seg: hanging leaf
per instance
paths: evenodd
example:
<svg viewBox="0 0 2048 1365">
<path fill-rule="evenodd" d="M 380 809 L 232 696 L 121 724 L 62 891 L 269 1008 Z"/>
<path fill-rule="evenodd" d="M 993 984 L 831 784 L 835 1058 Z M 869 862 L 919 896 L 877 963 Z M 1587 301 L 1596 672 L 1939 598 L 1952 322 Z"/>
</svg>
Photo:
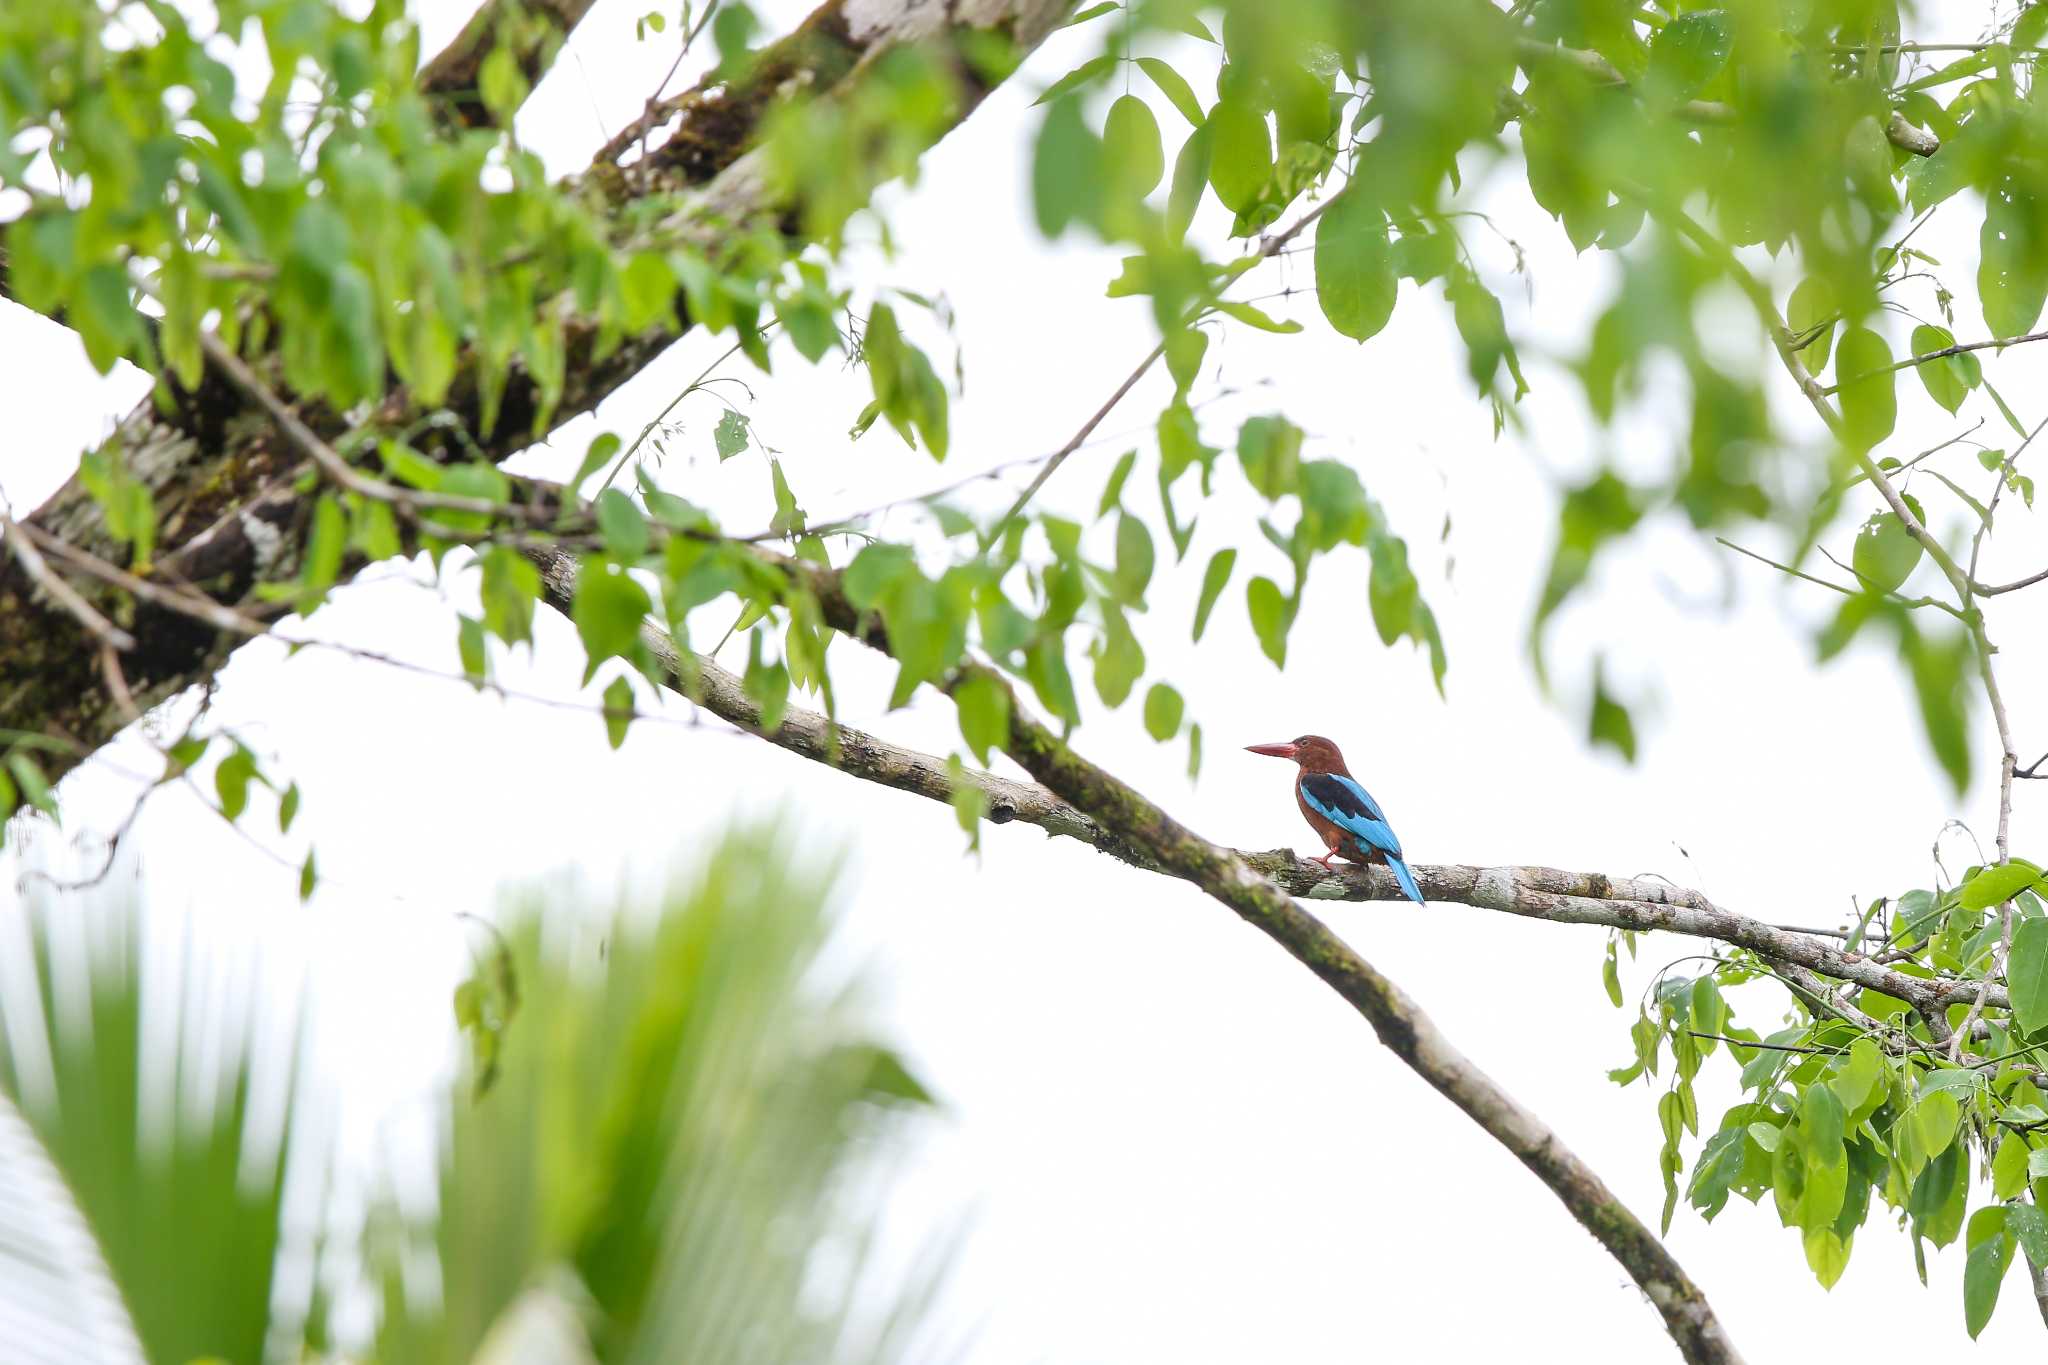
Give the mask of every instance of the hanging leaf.
<svg viewBox="0 0 2048 1365">
<path fill-rule="evenodd" d="M 1314 263 L 1318 300 L 1328 321 L 1338 333 L 1363 343 L 1386 326 L 1394 307 L 1398 285 L 1384 212 L 1355 181 L 1334 200 L 1316 224 Z"/>
<path fill-rule="evenodd" d="M 1891 351 L 1882 337 L 1866 328 L 1852 327 L 1844 333 L 1836 350 L 1835 363 L 1838 380 L 1844 439 L 1864 451 L 1875 447 L 1890 435 L 1896 423 L 1896 379 Z"/>
<path fill-rule="evenodd" d="M 1103 137 L 1103 152 L 1106 169 L 1116 187 L 1138 199 L 1150 194 L 1160 181 L 1165 166 L 1158 124 L 1149 106 L 1137 96 L 1126 94 L 1112 104 L 1107 116 Z"/>
</svg>

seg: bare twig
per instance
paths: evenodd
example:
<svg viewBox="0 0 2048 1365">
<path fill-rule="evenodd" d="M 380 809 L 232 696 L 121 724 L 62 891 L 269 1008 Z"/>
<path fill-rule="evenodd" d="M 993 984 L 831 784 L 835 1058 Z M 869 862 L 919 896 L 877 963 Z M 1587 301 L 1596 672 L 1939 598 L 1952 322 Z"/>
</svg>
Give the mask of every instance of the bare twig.
<svg viewBox="0 0 2048 1365">
<path fill-rule="evenodd" d="M 1067 459 L 1086 442 L 1088 437 L 1151 368 L 1164 353 L 1164 343 L 1153 348 L 1100 407 L 1090 416 L 1065 444 L 1050 455 L 1031 480 L 1002 515 L 991 526 L 983 539 L 989 546 L 998 543 L 1008 526 L 1024 509 L 1037 493 Z"/>
<path fill-rule="evenodd" d="M 136 643 L 132 635 L 113 624 L 49 567 L 24 525 L 5 514 L 0 514 L 0 532 L 30 578 L 104 646 L 123 651 L 132 650 Z"/>
</svg>

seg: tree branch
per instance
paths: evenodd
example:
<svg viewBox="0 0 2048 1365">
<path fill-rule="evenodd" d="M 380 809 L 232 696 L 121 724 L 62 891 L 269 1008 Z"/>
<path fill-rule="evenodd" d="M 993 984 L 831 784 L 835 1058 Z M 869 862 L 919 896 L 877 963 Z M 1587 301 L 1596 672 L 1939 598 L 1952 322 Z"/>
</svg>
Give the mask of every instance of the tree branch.
<svg viewBox="0 0 2048 1365">
<path fill-rule="evenodd" d="M 480 77 L 485 60 L 498 48 L 509 52 L 530 90 L 545 74 L 569 34 L 591 8 L 595 0 L 486 0 L 451 44 L 422 67 L 417 85 L 424 95 L 442 97 L 436 106 L 453 122 L 469 128 L 495 127 L 497 120 L 480 96 Z"/>
<path fill-rule="evenodd" d="M 789 99 L 827 95 L 861 78 L 866 64 L 888 49 L 912 42 L 970 43 L 999 28 L 1021 55 L 1033 49 L 1065 11 L 1068 0 L 966 0 L 946 8 L 905 0 L 860 4 L 827 0 L 794 33 L 760 51 L 748 71 L 691 106 L 657 165 L 593 172 L 575 187 L 619 202 L 638 195 L 687 190 L 697 216 L 667 224 L 712 257 L 753 230 L 782 227 L 784 192 L 750 151 L 763 120 Z M 310 503 L 291 486 L 305 455 L 272 421 L 249 421 L 262 410 L 246 389 L 211 367 L 197 390 L 144 399 L 115 432 L 127 471 L 148 492 L 160 525 L 153 577 L 201 586 L 218 601 L 231 602 L 295 569 Z M 125 723 L 95 664 L 95 642 L 74 615 L 46 599 L 17 561 L 0 555 L 0 728 L 65 736 L 70 746 L 49 765 L 56 777 L 107 740 Z M 606 336 L 596 319 L 572 315 L 565 327 L 563 389 L 545 424 L 551 429 L 589 410 L 664 351 L 692 323 L 679 305 L 678 316 L 621 339 Z M 126 626 L 139 644 L 123 661 L 140 696 L 159 699 L 206 680 L 225 658 L 229 640 L 188 616 L 142 603 Z M 477 358 L 465 351 L 439 419 L 444 443 L 501 461 L 532 442 L 544 399 L 540 380 L 515 363 L 504 389 L 496 425 L 486 429 Z M 23 524 L 105 562 L 124 558 L 91 492 L 75 477 Z M 250 370 L 286 403 L 307 432 L 334 447 L 352 423 L 318 405 L 299 405 L 275 384 L 273 355 L 244 356 Z M 402 430 L 422 416 L 404 390 L 393 390 L 369 411 L 368 426 Z M 953 118 L 965 118 L 994 85 L 984 69 L 962 59 Z M 570 0 L 549 0 L 566 16 Z"/>
<path fill-rule="evenodd" d="M 1527 38 L 1516 41 L 1518 61 L 1525 69 L 1537 64 L 1559 64 L 1578 70 L 1597 82 L 1626 89 L 1631 86 L 1625 76 L 1599 53 Z M 1939 138 L 1910 124 L 1899 111 L 1892 111 L 1883 128 L 1887 140 L 1900 149 L 1917 156 L 1930 157 L 1940 150 Z M 1691 100 L 1677 106 L 1672 112 L 1688 122 L 1711 124 L 1729 123 L 1737 117 L 1737 111 L 1730 105 L 1717 101 Z"/>
<path fill-rule="evenodd" d="M 1525 1165 L 1622 1266 L 1657 1309 L 1684 1359 L 1697 1365 L 1741 1359 L 1703 1294 L 1669 1252 L 1557 1135 L 1453 1047 L 1418 1006 L 1315 917 L 1234 854 L 1195 835 L 1119 780 L 1081 758 L 1028 715 L 1013 695 L 1008 752 L 1036 778 L 1157 859 L 1164 869 L 1193 882 L 1283 947 L 1363 1016 L 1387 1048 Z"/>
<path fill-rule="evenodd" d="M 1127 862 L 1193 882 L 1272 938 L 1328 984 L 1370 1022 L 1381 1042 L 1533 1172 L 1633 1278 L 1659 1312 L 1687 1362 L 1728 1365 L 1741 1360 L 1703 1295 L 1665 1248 L 1559 1137 L 1456 1050 L 1415 1003 L 1256 867 L 1257 859 L 1203 841 L 1113 777 L 1076 756 L 1029 716 L 1013 695 L 1008 752 L 1044 784 L 1033 785 L 969 770 L 962 778 L 986 795 L 993 823 L 1026 822 L 1088 843 Z M 648 624 L 641 633 L 679 691 L 729 721 L 796 753 L 854 775 L 937 801 L 950 801 L 953 787 L 943 762 L 838 725 L 822 716 L 792 706 L 775 732 L 765 732 L 738 679 L 709 659 L 679 653 L 665 634 Z M 542 553 L 544 596 L 564 612 L 574 600 L 578 566 L 568 555 Z M 834 627 L 885 645 L 877 630 L 856 620 L 840 594 L 825 612 Z M 1366 889 L 1377 869 L 1359 868 L 1356 882 L 1328 876 L 1312 879 Z M 1478 869 L 1418 868 L 1416 873 L 1448 881 Z M 1266 861 L 1296 863 L 1291 854 L 1273 854 Z M 1384 893 L 1390 899 L 1399 894 L 1387 875 Z"/>
</svg>

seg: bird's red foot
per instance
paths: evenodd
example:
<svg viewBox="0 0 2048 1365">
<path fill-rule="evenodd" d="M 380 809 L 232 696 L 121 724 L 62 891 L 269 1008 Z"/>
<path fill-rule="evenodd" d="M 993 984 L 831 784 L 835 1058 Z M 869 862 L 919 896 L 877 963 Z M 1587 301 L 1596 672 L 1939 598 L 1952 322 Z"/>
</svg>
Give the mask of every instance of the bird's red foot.
<svg viewBox="0 0 2048 1365">
<path fill-rule="evenodd" d="M 1326 872 L 1332 872 L 1331 859 L 1338 856 L 1338 850 L 1332 850 L 1323 855 L 1313 857 L 1309 860 L 1320 864 Z"/>
</svg>

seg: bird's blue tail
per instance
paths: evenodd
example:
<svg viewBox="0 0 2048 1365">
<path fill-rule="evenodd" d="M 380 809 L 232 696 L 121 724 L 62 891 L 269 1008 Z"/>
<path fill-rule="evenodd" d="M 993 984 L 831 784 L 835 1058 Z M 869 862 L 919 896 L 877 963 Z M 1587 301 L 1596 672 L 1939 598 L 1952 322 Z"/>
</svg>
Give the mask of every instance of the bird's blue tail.
<svg viewBox="0 0 2048 1365">
<path fill-rule="evenodd" d="M 1387 855 L 1387 865 L 1404 893 L 1418 904 L 1424 904 L 1425 900 L 1410 870 L 1404 861 L 1399 856 Z"/>
</svg>

